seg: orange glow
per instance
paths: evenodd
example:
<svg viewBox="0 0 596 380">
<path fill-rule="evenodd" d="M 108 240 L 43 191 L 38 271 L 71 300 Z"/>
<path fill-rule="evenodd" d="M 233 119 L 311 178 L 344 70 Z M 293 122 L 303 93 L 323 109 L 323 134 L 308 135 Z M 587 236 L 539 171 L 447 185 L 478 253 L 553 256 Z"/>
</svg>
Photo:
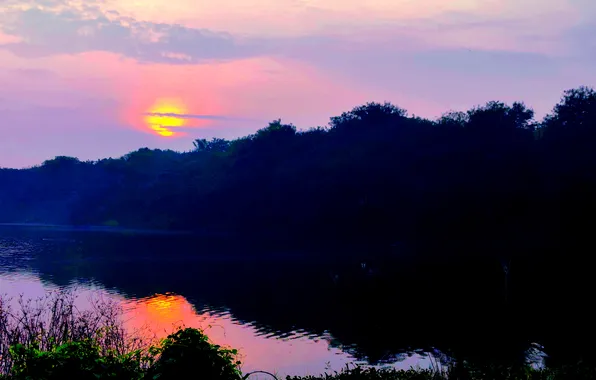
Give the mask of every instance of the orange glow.
<svg viewBox="0 0 596 380">
<path fill-rule="evenodd" d="M 191 303 L 183 296 L 171 293 L 165 293 L 130 301 L 124 301 L 124 308 L 128 310 L 127 327 L 149 339 L 155 338 L 159 340 L 165 337 L 179 327 L 191 327 L 203 329 L 207 329 L 211 326 L 217 324 L 215 319 L 208 313 L 199 314 Z"/>
<path fill-rule="evenodd" d="M 140 314 L 146 322 L 158 326 L 151 327 L 157 327 L 161 330 L 171 329 L 175 326 L 196 318 L 195 310 L 190 303 L 182 296 L 166 293 L 144 298 L 137 301 L 135 307 L 135 312 Z"/>
<path fill-rule="evenodd" d="M 183 118 L 170 115 L 159 115 L 162 114 L 171 114 L 182 115 L 186 113 L 186 110 L 184 106 L 180 101 L 173 99 L 159 99 L 148 112 L 154 115 L 147 115 L 145 120 L 150 128 L 163 137 L 169 137 L 175 134 L 172 130 L 172 128 L 181 127 L 185 125 L 185 119 Z"/>
<path fill-rule="evenodd" d="M 328 343 L 325 339 L 314 341 L 305 337 L 293 339 L 291 343 L 281 341 L 260 336 L 253 327 L 235 322 L 229 313 L 216 314 L 208 311 L 199 313 L 187 299 L 179 294 L 166 293 L 135 300 L 122 300 L 122 304 L 127 313 L 125 320 L 126 326 L 130 331 L 143 335 L 149 340 L 162 339 L 179 327 L 191 327 L 204 329 L 209 338 L 213 343 L 228 347 L 233 347 L 239 350 L 240 360 L 245 364 L 242 369 L 246 371 L 260 369 L 275 371 L 279 368 L 290 367 L 296 363 L 296 356 L 300 358 L 300 366 L 306 368 L 312 365 L 316 368 L 329 360 L 330 355 L 335 360 L 341 361 L 337 368 L 345 366 L 344 359 L 333 354 L 334 348 L 330 354 Z"/>
</svg>

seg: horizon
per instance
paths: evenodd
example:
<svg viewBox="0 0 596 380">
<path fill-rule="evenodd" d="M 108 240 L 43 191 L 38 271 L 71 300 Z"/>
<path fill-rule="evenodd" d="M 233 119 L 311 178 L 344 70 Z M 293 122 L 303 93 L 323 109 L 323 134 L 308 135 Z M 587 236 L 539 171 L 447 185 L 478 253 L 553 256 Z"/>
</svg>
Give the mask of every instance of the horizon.
<svg viewBox="0 0 596 380">
<path fill-rule="evenodd" d="M 167 147 L 153 147 L 141 146 L 119 155 L 101 157 L 88 159 L 84 159 L 75 156 L 61 155 L 57 155 L 46 159 L 41 162 L 28 166 L 19 168 L 9 167 L 4 167 L 0 165 L 0 170 L 4 169 L 11 170 L 26 170 L 43 166 L 45 162 L 60 158 L 68 158 L 75 159 L 82 163 L 96 163 L 105 160 L 109 160 L 113 159 L 117 160 L 122 159 L 129 154 L 145 149 L 167 151 L 173 152 L 179 154 L 191 153 L 197 148 L 192 145 L 197 139 L 191 141 L 191 146 L 184 149 L 174 149 Z M 164 113 L 145 113 L 145 115 L 153 116 L 153 115 L 169 117 L 175 116 L 184 119 L 191 118 L 195 118 L 195 115 L 176 114 Z M 312 128 L 299 128 L 290 122 L 283 124 L 289 124 L 295 127 L 296 133 L 303 133 L 308 132 Z M 256 135 L 250 132 L 249 134 L 238 136 L 228 139 L 223 140 L 232 141 Z M 539 128 L 547 114 L 540 118 L 535 116 L 531 119 L 539 123 L 534 127 Z M 420 116 L 409 113 L 403 116 L 411 119 L 420 118 Z M 324 128 L 329 131 L 330 125 L 315 127 L 313 128 Z M 430 118 L 422 117 L 423 119 L 431 121 L 437 121 L 438 117 L 434 119 Z M 208 118 L 212 118 L 217 119 L 217 116 L 210 116 L 204 115 Z M 266 128 L 266 124 L 254 131 Z M 206 138 L 209 141 L 216 139 L 216 137 Z M 533 111 L 532 106 L 522 103 L 527 106 Z M 275 123 L 275 120 L 264 124 Z M 592 86 L 587 88 L 591 90 Z M 584 88 L 587 86 L 579 86 Z M 513 104 L 506 104 L 510 106 Z"/>
<path fill-rule="evenodd" d="M 219 4 L 194 4 L 189 0 L 148 0 L 142 8 L 134 0 L 5 0 L 0 8 L 0 107 L 5 115 L 0 125 L 4 136 L 0 143 L 0 168 L 27 168 L 58 156 L 74 156 L 83 161 L 124 155 L 141 147 L 190 151 L 193 139 L 217 137 L 231 139 L 251 134 L 278 118 L 303 130 L 328 124 L 329 118 L 369 101 L 390 102 L 420 117 L 433 119 L 450 110 L 464 111 L 491 100 L 507 102 L 522 101 L 534 109 L 539 120 L 559 101 L 565 89 L 596 83 L 596 73 L 592 68 L 596 47 L 586 42 L 596 31 L 596 3 L 588 0 L 545 1 L 531 0 L 521 5 L 511 0 L 473 1 L 379 1 L 372 4 L 341 0 L 259 0 L 246 7 L 238 0 L 224 0 Z"/>
</svg>

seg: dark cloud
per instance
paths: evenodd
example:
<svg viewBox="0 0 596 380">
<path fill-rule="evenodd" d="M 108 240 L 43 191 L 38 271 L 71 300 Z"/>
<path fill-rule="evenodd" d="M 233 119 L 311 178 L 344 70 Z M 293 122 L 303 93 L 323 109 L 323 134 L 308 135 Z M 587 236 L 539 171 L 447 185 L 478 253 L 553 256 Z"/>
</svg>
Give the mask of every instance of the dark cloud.
<svg viewBox="0 0 596 380">
<path fill-rule="evenodd" d="M 0 47 L 20 56 L 33 58 L 57 54 L 74 54 L 89 51 L 106 51 L 136 59 L 142 62 L 180 63 L 198 63 L 204 61 L 234 59 L 258 55 L 264 53 L 262 47 L 236 39 L 229 34 L 202 29 L 188 28 L 181 25 L 147 22 L 143 22 L 120 16 L 117 12 L 101 13 L 97 7 L 87 5 L 79 8 L 31 8 L 24 10 L 12 8 L 0 16 L 0 30 L 4 33 L 22 38 L 21 42 L 2 44 Z M 55 5 L 60 2 L 46 1 Z"/>
<path fill-rule="evenodd" d="M 76 5 L 68 0 L 0 0 L 8 3 L 7 11 L 0 13 L 0 29 L 3 33 L 22 38 L 21 42 L 4 44 L 0 46 L 22 57 L 38 57 L 56 54 L 74 54 L 89 51 L 106 51 L 135 59 L 141 62 L 180 64 L 192 64 L 216 60 L 228 60 L 265 55 L 282 56 L 300 60 L 333 61 L 336 67 L 349 66 L 353 72 L 354 66 L 362 64 L 369 69 L 380 61 L 411 59 L 428 64 L 476 71 L 479 65 L 485 65 L 484 71 L 502 72 L 506 68 L 519 72 L 533 73 L 525 66 L 538 64 L 549 71 L 552 67 L 549 61 L 538 56 L 507 52 L 465 54 L 465 51 L 435 50 L 434 40 L 444 32 L 457 32 L 472 33 L 476 30 L 510 31 L 514 30 L 523 31 L 526 20 L 518 17 L 493 17 L 473 15 L 463 12 L 447 12 L 431 20 L 410 20 L 396 21 L 385 34 L 391 36 L 380 43 L 367 36 L 367 31 L 355 31 L 352 37 L 313 35 L 294 38 L 241 38 L 227 33 L 188 27 L 180 25 L 140 21 L 120 15 L 117 11 L 102 11 L 97 6 L 97 0 L 87 0 Z M 532 44 L 540 36 L 526 30 L 517 37 L 525 43 Z M 367 45 L 354 43 L 366 36 Z M 522 65 L 522 70 L 514 70 L 515 65 Z M 28 4 L 31 8 L 23 10 L 22 4 Z M 589 29 L 582 38 L 586 38 L 593 29 Z M 424 49 L 427 53 L 417 54 Z"/>
<path fill-rule="evenodd" d="M 179 138 L 182 134 L 187 137 L 192 137 L 185 145 L 181 145 L 181 149 L 186 150 L 192 148 L 192 140 L 199 138 L 204 138 L 209 140 L 213 138 L 223 138 L 232 140 L 242 136 L 246 136 L 255 132 L 255 130 L 266 127 L 268 123 L 256 122 L 243 124 L 230 124 L 220 123 L 216 125 L 205 126 L 191 125 L 179 127 L 168 127 L 168 129 L 175 133 L 178 133 Z"/>
<path fill-rule="evenodd" d="M 207 115 L 187 114 L 169 113 L 147 112 L 142 115 L 148 116 L 152 116 L 171 117 L 183 119 L 196 119 L 209 120 L 232 121 L 261 121 L 256 119 L 238 117 L 218 115 Z"/>
<path fill-rule="evenodd" d="M 313 51 L 351 50 L 354 41 L 367 36 L 367 30 L 354 30 L 352 37 L 314 35 L 292 38 L 241 38 L 227 33 L 187 27 L 180 25 L 140 21 L 120 15 L 117 11 L 101 11 L 95 4 L 95 0 L 89 0 L 75 6 L 66 0 L 31 0 L 23 2 L 32 6 L 24 11 L 21 7 L 10 8 L 4 15 L 0 14 L 0 32 L 22 38 L 21 42 L 4 44 L 0 47 L 24 57 L 38 57 L 56 54 L 74 54 L 89 51 L 106 51 L 135 59 L 141 62 L 154 62 L 176 64 L 191 64 L 214 60 L 226 60 L 265 55 L 279 55 L 299 59 Z M 378 49 L 403 53 L 424 48 L 429 35 L 435 35 L 442 32 L 465 31 L 484 28 L 516 28 L 523 24 L 521 20 L 512 18 L 495 19 L 472 17 L 468 14 L 452 12 L 432 20 L 414 20 L 395 22 L 386 33 L 393 36 L 390 41 L 385 41 L 383 46 L 375 46 L 374 42 L 367 51 Z M 5 0 L 14 5 L 23 1 Z M 347 63 L 360 57 L 351 57 Z M 45 5 L 41 8 L 35 5 Z"/>
</svg>

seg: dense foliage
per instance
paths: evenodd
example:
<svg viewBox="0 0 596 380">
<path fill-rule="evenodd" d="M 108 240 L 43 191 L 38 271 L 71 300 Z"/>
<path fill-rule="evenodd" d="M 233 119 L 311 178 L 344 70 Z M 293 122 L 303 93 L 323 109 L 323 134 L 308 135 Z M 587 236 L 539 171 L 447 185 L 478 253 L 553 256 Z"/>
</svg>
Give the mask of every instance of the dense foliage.
<svg viewBox="0 0 596 380">
<path fill-rule="evenodd" d="M 70 291 L 57 291 L 35 300 L 25 300 L 22 296 L 15 301 L 0 294 L 0 379 L 23 380 L 60 380 L 71 378 L 83 380 L 109 379 L 132 380 L 148 379 L 175 380 L 195 377 L 199 373 L 203 379 L 240 380 L 241 374 L 236 350 L 213 344 L 201 330 L 189 328 L 179 328 L 156 345 L 149 331 L 131 331 L 124 327 L 124 310 L 113 302 L 100 297 L 93 300 L 89 309 L 79 310 L 75 304 L 75 293 Z"/>
<path fill-rule="evenodd" d="M 536 122 L 533 111 L 521 103 L 507 104 L 493 101 L 465 112 L 450 112 L 434 121 L 408 116 L 405 110 L 390 104 L 369 103 L 332 118 L 328 127 L 298 132 L 294 126 L 277 121 L 249 136 L 231 141 L 220 139 L 194 141 L 194 150 L 183 153 L 143 148 L 120 158 L 86 162 L 70 157 L 58 157 L 26 170 L 3 169 L 0 173 L 0 222 L 41 222 L 46 223 L 112 225 L 190 230 L 251 236 L 356 239 L 381 238 L 393 241 L 415 241 L 420 234 L 438 241 L 474 243 L 487 240 L 498 241 L 502 248 L 521 238 L 526 245 L 539 233 L 569 230 L 570 213 L 579 213 L 575 219 L 589 216 L 594 187 L 596 94 L 591 88 L 581 87 L 565 92 L 563 99 L 543 121 Z"/>
<path fill-rule="evenodd" d="M 157 346 L 153 346 L 146 350 L 139 350 L 123 353 L 112 351 L 105 352 L 100 344 L 93 339 L 69 342 L 42 351 L 33 344 L 28 346 L 20 344 L 11 347 L 10 353 L 13 363 L 12 368 L 5 378 L 13 380 L 62 380 L 68 378 L 74 378 L 82 380 L 112 379 L 117 380 L 135 380 L 148 379 L 175 380 L 198 377 L 207 379 L 230 380 L 241 380 L 241 373 L 238 367 L 240 363 L 235 359 L 236 351 L 222 348 L 211 343 L 201 330 L 186 328 L 177 331 L 166 338 Z"/>
<path fill-rule="evenodd" d="M 53 347 L 46 352 L 33 346 L 16 345 L 11 347 L 10 354 L 13 360 L 13 365 L 9 374 L 7 375 L 9 379 L 34 379 L 44 380 L 74 378 L 83 380 L 106 379 L 115 379 L 130 380 L 142 378 L 142 371 L 140 353 L 135 353 L 127 355 L 118 355 L 114 353 L 102 355 L 100 345 L 91 340 L 77 342 L 69 342 L 62 345 Z"/>
<path fill-rule="evenodd" d="M 46 351 L 20 345 L 15 346 L 10 350 L 15 362 L 10 373 L 4 376 L 0 374 L 0 379 L 13 380 L 62 380 L 68 378 L 84 380 L 110 379 L 117 380 L 175 380 L 200 378 L 214 380 L 244 380 L 257 373 L 268 375 L 275 380 L 282 379 L 268 372 L 257 371 L 243 375 L 234 359 L 235 351 L 222 349 L 212 344 L 206 343 L 208 339 L 199 330 L 188 328 L 179 330 L 162 341 L 158 347 L 151 347 L 145 354 L 139 350 L 122 355 L 113 353 L 101 354 L 101 348 L 92 341 L 70 342 Z M 354 367 L 338 372 L 314 376 L 287 376 L 285 380 L 464 380 L 571 380 L 586 380 L 595 378 L 596 372 L 592 367 L 579 366 L 550 369 L 536 369 L 529 367 L 471 366 L 466 364 L 425 369 L 418 368 L 403 370 Z"/>
</svg>

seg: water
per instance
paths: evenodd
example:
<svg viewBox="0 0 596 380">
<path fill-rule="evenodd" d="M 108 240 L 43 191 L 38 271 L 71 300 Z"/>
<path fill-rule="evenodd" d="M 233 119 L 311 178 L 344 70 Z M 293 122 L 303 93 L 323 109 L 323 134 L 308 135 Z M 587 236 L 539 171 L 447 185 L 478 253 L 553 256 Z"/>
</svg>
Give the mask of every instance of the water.
<svg viewBox="0 0 596 380">
<path fill-rule="evenodd" d="M 131 329 L 148 328 L 161 338 L 177 326 L 203 327 L 213 342 L 239 349 L 244 372 L 259 370 L 292 375 L 318 374 L 344 368 L 349 364 L 368 365 L 368 358 L 349 333 L 366 327 L 355 325 L 339 328 L 343 322 L 342 315 L 330 316 L 326 308 L 334 300 L 322 298 L 316 291 L 324 292 L 322 287 L 333 287 L 338 275 L 328 271 L 328 263 L 317 263 L 297 252 L 253 251 L 246 247 L 186 238 L 143 235 L 131 236 L 92 232 L 76 232 L 16 228 L 0 230 L 0 293 L 10 297 L 37 298 L 54 289 L 68 289 L 77 292 L 79 308 L 89 307 L 92 297 L 102 297 L 117 301 L 126 311 L 126 326 Z M 421 354 L 397 355 L 381 354 L 378 359 L 384 359 L 383 364 L 400 368 L 429 367 L 429 359 Z M 342 339 L 333 335 L 333 330 L 340 331 Z"/>
</svg>

